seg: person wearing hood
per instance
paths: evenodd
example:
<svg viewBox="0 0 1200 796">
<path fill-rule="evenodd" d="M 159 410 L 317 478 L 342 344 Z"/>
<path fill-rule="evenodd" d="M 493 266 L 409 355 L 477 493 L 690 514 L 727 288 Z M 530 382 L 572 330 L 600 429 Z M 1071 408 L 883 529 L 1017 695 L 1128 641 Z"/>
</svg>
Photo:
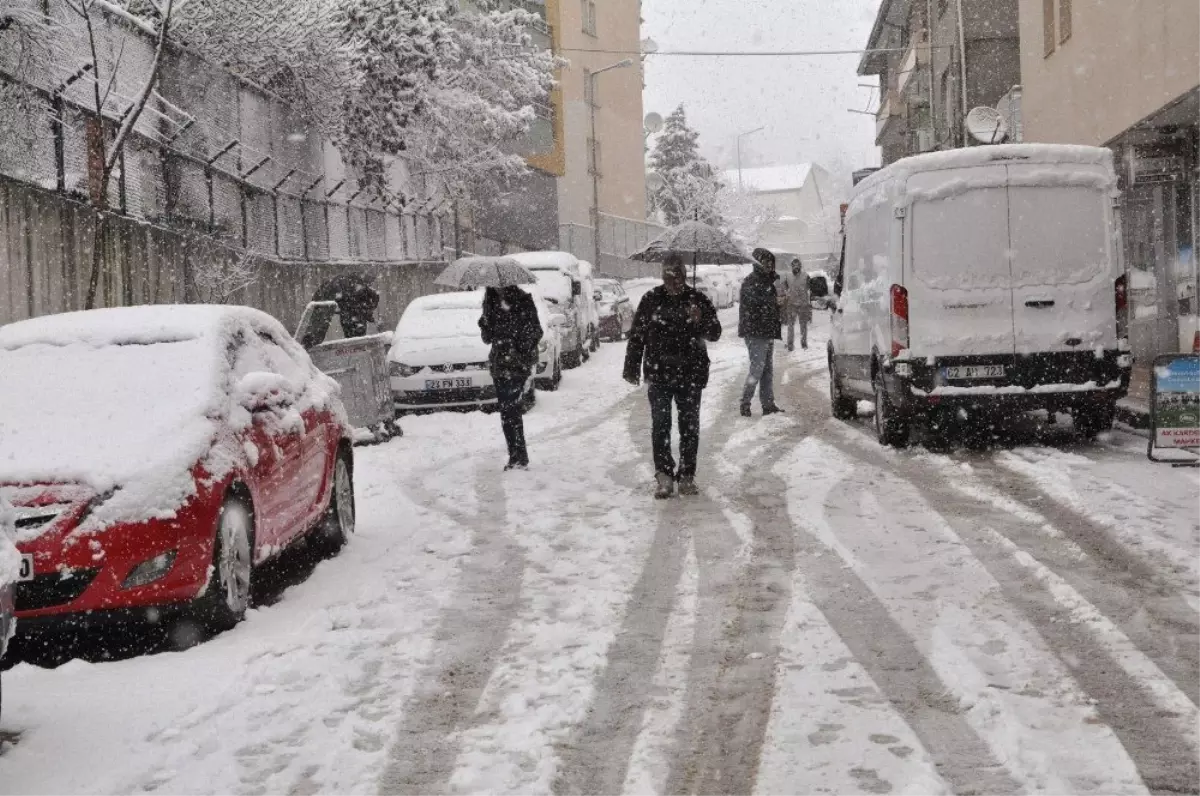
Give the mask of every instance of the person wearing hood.
<svg viewBox="0 0 1200 796">
<path fill-rule="evenodd" d="M 778 278 L 775 255 L 767 249 L 759 248 L 752 253 L 755 263 L 753 272 L 744 280 L 740 294 L 739 334 L 746 342 L 749 358 L 749 371 L 743 391 L 740 408 L 742 417 L 751 417 L 751 402 L 757 389 L 759 394 L 764 416 L 783 412 L 775 403 L 773 379 L 773 357 L 775 340 L 782 340 L 781 305 L 784 299 L 779 295 L 776 285 Z"/>
<path fill-rule="evenodd" d="M 531 296 L 518 286 L 508 286 L 501 288 L 487 288 L 484 295 L 482 316 L 479 322 L 483 342 L 490 345 L 489 368 L 496 390 L 502 428 L 507 444 L 509 460 L 504 470 L 528 468 L 529 460 L 524 432 L 522 401 L 526 387 L 538 359 L 538 346 L 544 332 L 539 321 L 536 306 Z"/>
</svg>

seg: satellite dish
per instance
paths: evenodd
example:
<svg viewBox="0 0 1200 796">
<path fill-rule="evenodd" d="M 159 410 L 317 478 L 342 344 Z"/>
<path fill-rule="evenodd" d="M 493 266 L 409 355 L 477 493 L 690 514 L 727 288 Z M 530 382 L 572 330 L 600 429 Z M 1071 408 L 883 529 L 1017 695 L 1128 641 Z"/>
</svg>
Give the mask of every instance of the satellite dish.
<svg viewBox="0 0 1200 796">
<path fill-rule="evenodd" d="M 981 143 L 988 144 L 997 144 L 1003 142 L 1008 136 L 1008 125 L 1003 115 L 997 109 L 986 106 L 980 106 L 971 110 L 966 119 L 966 127 L 971 136 Z"/>
<path fill-rule="evenodd" d="M 652 134 L 656 134 L 662 130 L 664 125 L 664 121 L 662 116 L 654 111 L 645 116 L 644 121 L 644 127 L 646 131 Z"/>
<path fill-rule="evenodd" d="M 666 185 L 664 178 L 656 172 L 649 172 L 646 176 L 645 181 L 646 187 L 652 191 L 657 191 L 663 189 Z"/>
</svg>

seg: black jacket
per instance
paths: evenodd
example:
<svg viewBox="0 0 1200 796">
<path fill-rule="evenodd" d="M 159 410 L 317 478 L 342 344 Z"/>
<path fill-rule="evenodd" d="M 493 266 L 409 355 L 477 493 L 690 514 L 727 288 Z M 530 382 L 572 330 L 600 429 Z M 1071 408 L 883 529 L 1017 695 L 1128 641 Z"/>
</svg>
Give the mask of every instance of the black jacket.
<svg viewBox="0 0 1200 796">
<path fill-rule="evenodd" d="M 722 328 L 715 308 L 709 299 L 689 286 L 674 297 L 660 285 L 647 293 L 641 301 L 636 312 L 627 347 L 624 370 L 625 379 L 634 380 L 641 374 L 648 383 L 679 387 L 707 387 L 710 362 L 704 340 L 714 342 L 720 339 Z M 689 309 L 693 304 L 700 308 L 700 321 L 694 324 L 689 317 Z"/>
<path fill-rule="evenodd" d="M 740 295 L 739 336 L 743 338 L 772 339 L 781 339 L 781 314 L 775 282 L 778 280 L 778 274 L 768 274 L 760 268 L 756 268 L 743 282 Z"/>
<path fill-rule="evenodd" d="M 502 291 L 488 290 L 485 295 L 482 316 L 479 322 L 483 342 L 492 346 L 489 358 L 489 368 L 493 379 L 528 379 L 538 361 L 538 345 L 543 336 L 543 332 L 532 297 L 517 287 Z"/>
</svg>

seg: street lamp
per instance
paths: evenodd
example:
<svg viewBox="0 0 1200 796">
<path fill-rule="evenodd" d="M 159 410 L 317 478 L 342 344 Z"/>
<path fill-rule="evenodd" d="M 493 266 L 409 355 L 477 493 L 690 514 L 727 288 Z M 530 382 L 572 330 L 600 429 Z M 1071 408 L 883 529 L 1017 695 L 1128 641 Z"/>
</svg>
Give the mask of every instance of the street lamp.
<svg viewBox="0 0 1200 796">
<path fill-rule="evenodd" d="M 739 191 L 744 190 L 742 178 L 741 142 L 744 137 L 763 131 L 766 127 L 760 127 L 753 130 L 742 133 L 737 136 L 737 160 L 738 182 Z"/>
<path fill-rule="evenodd" d="M 600 260 L 600 221 L 598 143 L 596 133 L 596 79 L 599 75 L 612 70 L 631 67 L 634 61 L 631 57 L 592 72 L 587 75 L 588 84 L 585 96 L 589 106 L 590 130 L 590 154 L 592 177 L 592 210 L 593 250 L 594 256 L 593 267 L 598 274 L 601 265 Z"/>
</svg>

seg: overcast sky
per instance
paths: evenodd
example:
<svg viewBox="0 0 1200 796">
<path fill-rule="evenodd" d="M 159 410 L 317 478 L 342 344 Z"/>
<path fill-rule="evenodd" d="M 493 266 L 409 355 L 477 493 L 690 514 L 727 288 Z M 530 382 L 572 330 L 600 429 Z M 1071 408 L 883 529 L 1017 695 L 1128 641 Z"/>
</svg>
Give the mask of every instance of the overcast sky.
<svg viewBox="0 0 1200 796">
<path fill-rule="evenodd" d="M 856 75 L 858 56 L 776 57 L 735 57 L 707 58 L 659 55 L 647 59 L 645 109 L 666 115 L 682 102 L 693 127 L 699 131 L 702 150 L 719 167 L 733 168 L 736 134 L 761 126 L 766 130 L 743 139 L 743 166 L 817 162 L 833 172 L 839 183 L 849 184 L 849 171 L 880 162 L 874 143 L 874 118 L 848 112 L 849 108 L 866 109 L 873 93 L 856 85 L 873 81 Z M 643 0 L 643 37 L 653 38 L 661 51 L 682 50 L 845 50 L 865 47 L 880 0 Z"/>
</svg>

